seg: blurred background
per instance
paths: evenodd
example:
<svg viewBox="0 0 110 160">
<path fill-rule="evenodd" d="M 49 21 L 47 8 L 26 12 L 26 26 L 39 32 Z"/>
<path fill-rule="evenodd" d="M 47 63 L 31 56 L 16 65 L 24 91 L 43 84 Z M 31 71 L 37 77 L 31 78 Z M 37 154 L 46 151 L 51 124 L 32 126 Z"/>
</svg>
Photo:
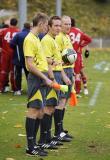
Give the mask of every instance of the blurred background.
<svg viewBox="0 0 110 160">
<path fill-rule="evenodd" d="M 5 0 L 0 0 L 0 24 L 1 26 L 3 22 L 7 23 L 9 22 L 9 18 L 11 18 L 15 16 L 19 19 L 19 26 L 21 29 L 23 24 L 26 20 L 30 21 L 36 12 L 41 11 L 46 13 L 50 16 L 55 15 L 67 15 L 75 18 L 77 26 L 83 31 L 90 35 L 93 39 L 93 41 L 91 45 L 91 47 L 102 48 L 109 48 L 110 44 L 110 0 L 83 0 L 85 1 L 79 0 Z"/>
</svg>

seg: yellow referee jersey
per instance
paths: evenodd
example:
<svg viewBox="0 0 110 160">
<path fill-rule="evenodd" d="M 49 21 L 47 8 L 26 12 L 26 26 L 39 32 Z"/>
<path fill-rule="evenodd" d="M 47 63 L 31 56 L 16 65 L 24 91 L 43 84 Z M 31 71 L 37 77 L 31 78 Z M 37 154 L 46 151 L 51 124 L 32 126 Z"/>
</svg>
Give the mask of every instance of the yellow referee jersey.
<svg viewBox="0 0 110 160">
<path fill-rule="evenodd" d="M 24 41 L 23 47 L 24 51 L 24 56 L 27 57 L 33 57 L 34 61 L 34 66 L 35 64 L 36 68 L 42 72 L 47 72 L 48 70 L 48 65 L 46 57 L 43 51 L 41 43 L 38 37 L 37 37 L 32 33 L 30 32 L 26 37 Z M 27 68 L 27 65 L 26 66 Z"/>
<path fill-rule="evenodd" d="M 59 64 L 57 65 L 54 67 L 53 66 L 53 71 L 61 71 L 62 69 L 62 57 L 60 53 L 60 51 L 58 45 L 53 37 L 48 34 L 47 33 L 41 41 L 42 46 L 44 50 L 45 54 L 47 58 L 52 58 Z"/>
<path fill-rule="evenodd" d="M 62 53 L 64 49 L 69 48 L 73 49 L 73 47 L 70 39 L 68 35 L 63 33 L 64 32 L 60 32 L 59 35 L 56 36 L 55 40 L 57 43 L 59 47 L 60 51 L 60 53 Z M 64 65 L 63 68 L 71 68 L 69 67 L 73 68 L 73 65 L 67 65 L 69 66 Z"/>
</svg>

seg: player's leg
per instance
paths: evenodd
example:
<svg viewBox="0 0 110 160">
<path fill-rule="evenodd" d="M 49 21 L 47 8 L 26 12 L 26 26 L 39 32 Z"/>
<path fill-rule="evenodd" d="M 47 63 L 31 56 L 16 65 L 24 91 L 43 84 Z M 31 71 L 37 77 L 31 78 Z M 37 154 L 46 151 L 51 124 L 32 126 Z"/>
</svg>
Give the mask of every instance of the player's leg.
<svg viewBox="0 0 110 160">
<path fill-rule="evenodd" d="M 51 134 L 52 120 L 52 116 L 54 112 L 55 108 L 55 107 L 58 103 L 59 95 L 60 92 L 50 88 L 48 88 L 47 91 L 46 103 L 46 107 L 44 107 L 44 111 L 45 113 L 43 118 L 41 122 L 41 131 L 40 138 L 39 142 L 42 143 L 44 143 L 43 146 L 45 147 L 47 146 L 48 149 L 56 149 L 58 148 L 54 145 L 61 145 L 61 143 L 52 139 Z M 58 72 L 54 72 L 55 81 L 56 80 L 59 84 L 61 81 L 61 73 L 60 71 Z M 45 145 L 45 142 L 47 144 L 49 145 L 46 145 Z M 45 132 L 44 130 L 45 127 Z"/>
<path fill-rule="evenodd" d="M 65 73 L 66 73 L 68 77 L 71 81 L 72 84 L 68 86 L 68 92 L 66 94 L 66 100 L 65 107 L 63 107 L 62 116 L 62 124 L 61 122 L 62 128 L 62 132 L 63 130 L 66 134 L 66 137 L 71 139 L 72 138 L 74 137 L 68 134 L 70 133 L 66 132 L 68 131 L 64 129 L 63 125 L 65 112 L 67 102 L 70 97 L 72 89 L 72 88 L 74 81 L 73 69 L 71 68 L 67 68 L 69 69 L 65 69 Z"/>
<path fill-rule="evenodd" d="M 10 77 L 11 89 L 14 93 L 15 92 L 17 88 L 16 86 L 16 82 L 14 72 L 14 68 L 13 59 L 13 55 L 10 55 L 9 66 L 10 73 Z"/>
<path fill-rule="evenodd" d="M 80 74 L 81 72 L 81 77 L 83 84 L 84 90 L 84 94 L 87 95 L 89 94 L 87 84 L 87 79 L 86 75 L 84 71 L 84 68 L 82 68 Z"/>
<path fill-rule="evenodd" d="M 10 58 L 8 54 L 2 53 L 1 58 L 1 65 L 0 78 L 0 92 L 4 92 L 5 85 L 7 80 L 7 76 L 9 75 L 9 60 Z"/>
<path fill-rule="evenodd" d="M 56 145 L 51 144 L 51 135 L 52 119 L 52 114 L 54 113 L 55 107 L 56 106 L 58 102 L 58 98 L 57 91 L 56 91 L 53 89 L 49 87 L 47 87 L 47 91 L 46 102 L 46 106 L 44 108 L 44 116 L 42 120 L 41 121 L 41 125 L 40 138 L 39 143 L 42 144 L 43 147 L 49 149 L 56 149 L 58 148 L 54 146 Z M 59 78 L 59 75 L 58 76 Z"/>
<path fill-rule="evenodd" d="M 54 110 L 53 106 L 48 106 L 44 107 L 44 115 L 42 120 L 41 118 L 40 129 L 40 135 L 39 144 L 42 148 L 47 149 L 57 149 L 57 147 L 55 145 L 51 143 L 51 134 L 52 120 L 52 114 L 54 111 Z"/>
<path fill-rule="evenodd" d="M 35 144 L 36 143 L 38 142 L 35 142 L 37 133 L 39 128 L 39 120 L 41 117 L 41 111 L 43 106 L 44 108 L 44 104 L 43 97 L 42 93 L 40 89 L 41 88 L 41 84 L 43 83 L 41 79 L 39 77 L 35 76 L 30 73 L 28 79 L 28 105 L 27 103 L 28 110 L 26 118 L 26 128 L 27 144 L 27 148 L 26 153 L 30 155 L 36 154 L 37 155 L 44 156 L 48 154 L 46 152 L 42 150 L 37 147 L 36 149 Z M 43 93 L 45 93 L 45 88 L 44 91 Z"/>
<path fill-rule="evenodd" d="M 21 95 L 21 86 L 22 72 L 22 66 L 16 65 L 14 65 L 14 78 L 16 86 L 16 91 L 15 89 L 14 95 Z"/>
<path fill-rule="evenodd" d="M 75 86 L 76 94 L 79 95 L 81 90 L 81 77 L 80 73 L 81 67 L 81 55 L 79 52 L 77 55 L 77 61 L 76 59 L 74 68 L 75 76 Z"/>
<path fill-rule="evenodd" d="M 4 91 L 5 93 L 10 91 L 9 82 L 9 75 L 8 73 L 6 80 L 6 85 L 5 83 Z"/>
<path fill-rule="evenodd" d="M 60 98 L 59 105 L 57 106 L 56 107 L 54 115 L 55 131 L 55 135 L 57 138 L 58 136 L 60 140 L 63 141 L 67 142 L 71 141 L 70 137 L 68 136 L 66 136 L 68 135 L 64 133 L 63 124 L 64 115 L 65 111 L 66 103 L 70 95 L 72 87 L 72 85 L 68 86 L 69 88 L 69 89 L 67 93 L 61 93 Z M 65 72 L 71 81 L 72 81 L 73 76 L 73 72 L 72 68 L 68 69 L 65 69 Z"/>
<path fill-rule="evenodd" d="M 84 70 L 84 67 L 83 58 L 81 54 L 81 68 L 80 72 L 81 76 L 81 79 L 83 83 L 84 90 L 84 94 L 87 95 L 89 94 L 87 86 L 87 77 Z"/>
</svg>

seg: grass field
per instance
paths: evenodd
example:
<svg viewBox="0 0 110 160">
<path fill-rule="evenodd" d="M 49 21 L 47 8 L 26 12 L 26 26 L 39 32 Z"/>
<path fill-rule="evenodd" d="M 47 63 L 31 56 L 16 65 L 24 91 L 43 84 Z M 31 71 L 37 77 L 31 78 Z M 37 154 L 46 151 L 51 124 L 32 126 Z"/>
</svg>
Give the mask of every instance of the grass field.
<svg viewBox="0 0 110 160">
<path fill-rule="evenodd" d="M 106 49 L 105 51 L 97 50 L 91 51 L 91 55 L 88 60 L 84 59 L 86 68 L 86 72 L 88 76 L 89 95 L 88 97 L 83 95 L 79 100 L 78 106 L 74 108 L 68 107 L 66 112 L 65 121 L 65 128 L 68 128 L 69 132 L 75 137 L 71 143 L 66 143 L 60 148 L 56 151 L 49 151 L 49 156 L 45 158 L 35 157 L 27 157 L 25 154 L 25 150 L 26 144 L 25 139 L 26 139 L 25 135 L 24 122 L 25 124 L 26 101 L 26 89 L 25 79 L 23 80 L 24 84 L 23 86 L 24 92 L 22 96 L 18 97 L 13 96 L 11 93 L 0 95 L 0 160 L 4 160 L 7 158 L 12 158 L 15 160 L 29 160 L 33 159 L 44 160 L 42 159 L 49 160 L 110 160 L 110 51 Z"/>
</svg>

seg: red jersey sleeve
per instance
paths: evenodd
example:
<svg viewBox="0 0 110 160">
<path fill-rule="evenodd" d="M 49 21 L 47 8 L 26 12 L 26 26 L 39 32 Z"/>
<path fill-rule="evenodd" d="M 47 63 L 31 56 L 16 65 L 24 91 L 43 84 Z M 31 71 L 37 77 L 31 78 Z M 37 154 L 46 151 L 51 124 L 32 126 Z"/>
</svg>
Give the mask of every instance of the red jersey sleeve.
<svg viewBox="0 0 110 160">
<path fill-rule="evenodd" d="M 91 43 L 92 40 L 91 37 L 90 37 L 86 34 L 82 32 L 82 34 L 80 46 L 83 47 L 87 46 L 90 42 Z"/>
</svg>

